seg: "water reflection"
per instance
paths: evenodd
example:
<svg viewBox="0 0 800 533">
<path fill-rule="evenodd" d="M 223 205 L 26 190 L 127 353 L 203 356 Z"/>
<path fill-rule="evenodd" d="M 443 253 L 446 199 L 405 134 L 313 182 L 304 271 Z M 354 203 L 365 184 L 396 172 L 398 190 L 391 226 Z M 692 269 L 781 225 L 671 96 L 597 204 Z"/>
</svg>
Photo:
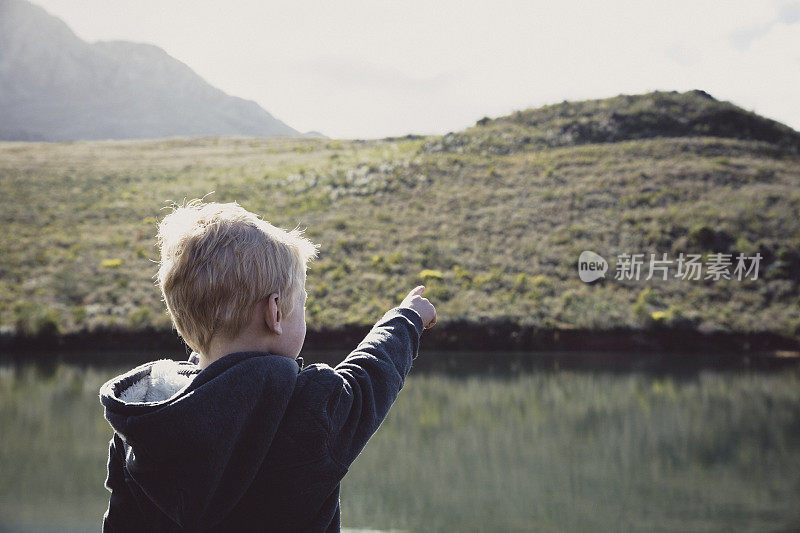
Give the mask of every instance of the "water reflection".
<svg viewBox="0 0 800 533">
<path fill-rule="evenodd" d="M 797 530 L 800 457 L 800 376 L 795 359 L 686 354 L 436 352 L 423 349 L 390 415 L 351 469 L 341 489 L 344 525 L 379 529 L 438 530 L 611 530 L 742 530 Z M 5 355 L 0 373 L 0 531 L 96 531 L 109 497 L 103 486 L 109 431 L 97 395 L 100 385 L 117 372 L 156 358 L 186 359 L 186 352 L 92 352 Z M 304 352 L 306 362 L 338 363 L 345 356 L 340 352 Z"/>
</svg>

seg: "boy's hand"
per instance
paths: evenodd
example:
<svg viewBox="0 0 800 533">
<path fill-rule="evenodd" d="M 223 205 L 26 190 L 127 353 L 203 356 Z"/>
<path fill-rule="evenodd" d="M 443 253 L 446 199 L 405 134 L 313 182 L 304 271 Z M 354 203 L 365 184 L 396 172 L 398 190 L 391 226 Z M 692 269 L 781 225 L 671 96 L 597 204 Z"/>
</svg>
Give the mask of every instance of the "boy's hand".
<svg viewBox="0 0 800 533">
<path fill-rule="evenodd" d="M 433 305 L 425 298 L 420 295 L 425 290 L 425 286 L 418 286 L 410 291 L 399 306 L 413 309 L 419 313 L 423 322 L 423 329 L 429 329 L 435 325 L 437 318 L 437 314 Z"/>
</svg>

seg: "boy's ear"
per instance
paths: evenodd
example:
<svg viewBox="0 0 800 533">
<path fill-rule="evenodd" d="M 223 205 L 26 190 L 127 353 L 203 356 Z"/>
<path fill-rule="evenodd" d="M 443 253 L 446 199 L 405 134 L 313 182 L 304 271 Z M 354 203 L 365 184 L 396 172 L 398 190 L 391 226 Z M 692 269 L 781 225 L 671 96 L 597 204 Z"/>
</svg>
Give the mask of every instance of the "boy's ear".
<svg viewBox="0 0 800 533">
<path fill-rule="evenodd" d="M 267 300 L 267 304 L 265 307 L 265 319 L 268 329 L 277 334 L 282 334 L 281 318 L 281 313 L 278 307 L 279 297 L 278 293 L 272 293 Z"/>
</svg>

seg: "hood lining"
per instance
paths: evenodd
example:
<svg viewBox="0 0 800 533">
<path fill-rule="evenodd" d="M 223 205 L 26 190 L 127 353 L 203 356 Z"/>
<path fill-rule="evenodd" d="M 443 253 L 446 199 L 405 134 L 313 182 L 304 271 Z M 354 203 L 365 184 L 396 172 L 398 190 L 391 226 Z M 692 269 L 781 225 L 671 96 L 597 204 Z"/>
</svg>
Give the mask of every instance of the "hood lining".
<svg viewBox="0 0 800 533">
<path fill-rule="evenodd" d="M 184 365 L 168 359 L 157 361 L 150 366 L 148 373 L 119 393 L 119 400 L 125 403 L 148 403 L 161 402 L 169 399 L 178 394 L 191 383 L 194 377 L 191 369 L 187 372 Z"/>
</svg>

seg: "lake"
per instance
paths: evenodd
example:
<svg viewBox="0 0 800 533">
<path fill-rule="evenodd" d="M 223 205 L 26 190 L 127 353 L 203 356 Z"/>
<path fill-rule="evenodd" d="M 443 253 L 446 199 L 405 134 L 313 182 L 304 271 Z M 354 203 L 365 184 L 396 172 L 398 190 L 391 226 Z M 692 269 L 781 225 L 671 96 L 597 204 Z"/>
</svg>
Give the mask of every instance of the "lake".
<svg viewBox="0 0 800 533">
<path fill-rule="evenodd" d="M 678 365 L 664 364 L 664 356 L 646 358 L 607 354 L 595 365 L 579 364 L 581 357 L 562 354 L 442 354 L 422 352 L 388 418 L 350 469 L 341 490 L 343 527 L 355 529 L 420 531 L 717 531 L 800 530 L 800 371 L 797 364 L 753 365 L 753 359 L 731 358 L 727 368 L 719 357 L 701 358 Z M 30 364 L 5 361 L 0 368 L 0 531 L 97 531 L 109 497 L 103 486 L 110 428 L 104 420 L 97 394 L 101 384 L 113 375 L 151 357 L 141 354 L 114 354 L 105 365 L 87 364 L 68 354 L 57 364 Z M 303 354 L 307 363 L 330 359 L 330 354 Z M 183 360 L 185 354 L 158 354 Z"/>
</svg>

